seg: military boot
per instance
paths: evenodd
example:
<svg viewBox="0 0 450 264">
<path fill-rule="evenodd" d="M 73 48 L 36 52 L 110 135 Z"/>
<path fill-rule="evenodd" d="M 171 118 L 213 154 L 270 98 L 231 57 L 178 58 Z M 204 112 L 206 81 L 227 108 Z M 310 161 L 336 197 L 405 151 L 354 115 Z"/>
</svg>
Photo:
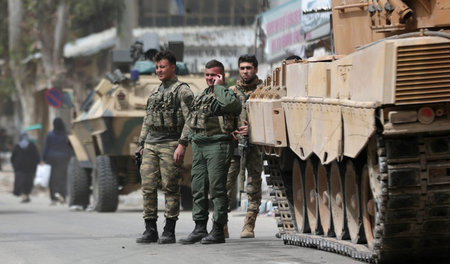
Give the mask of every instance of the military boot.
<svg viewBox="0 0 450 264">
<path fill-rule="evenodd" d="M 201 243 L 204 244 L 210 244 L 225 243 L 224 225 L 216 222 L 214 222 L 213 227 L 211 231 L 206 237 L 202 238 Z"/>
<path fill-rule="evenodd" d="M 240 235 L 241 238 L 254 238 L 254 230 L 257 213 L 255 212 L 247 212 L 246 217 L 244 224 L 243 229 Z"/>
<path fill-rule="evenodd" d="M 175 232 L 176 219 L 172 218 L 166 218 L 166 224 L 165 224 L 163 232 L 159 240 L 159 244 L 165 244 L 176 243 Z"/>
<path fill-rule="evenodd" d="M 157 242 L 158 240 L 158 234 L 157 230 L 156 219 L 145 219 L 145 230 L 142 235 L 142 236 L 136 239 L 136 243 L 146 243 Z"/>
<path fill-rule="evenodd" d="M 199 220 L 195 221 L 196 224 L 194 230 L 189 234 L 187 238 L 183 239 L 181 239 L 178 241 L 182 244 L 193 244 L 202 240 L 202 238 L 203 238 L 208 235 L 207 228 L 207 220 Z"/>
</svg>

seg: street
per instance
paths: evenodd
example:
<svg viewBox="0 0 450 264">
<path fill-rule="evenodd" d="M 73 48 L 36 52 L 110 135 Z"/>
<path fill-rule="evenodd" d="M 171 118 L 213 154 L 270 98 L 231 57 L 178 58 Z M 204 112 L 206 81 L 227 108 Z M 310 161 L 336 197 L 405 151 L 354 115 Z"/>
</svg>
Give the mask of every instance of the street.
<svg viewBox="0 0 450 264">
<path fill-rule="evenodd" d="M 102 213 L 82 211 L 70 211 L 66 204 L 50 206 L 50 201 L 46 192 L 33 192 L 31 203 L 21 204 L 19 198 L 12 195 L 9 190 L 12 177 L 12 172 L 0 172 L 0 255 L 1 263 L 44 263 L 48 264 L 59 263 L 303 263 L 360 263 L 347 257 L 318 250 L 293 246 L 286 246 L 274 236 L 277 231 L 275 219 L 271 216 L 261 215 L 257 219 L 255 231 L 256 239 L 240 239 L 239 235 L 246 212 L 235 210 L 229 216 L 229 225 L 230 237 L 225 244 L 211 245 L 194 244 L 190 245 L 172 244 L 168 245 L 150 244 L 136 244 L 135 240 L 144 230 L 140 205 L 122 200 L 116 213 Z M 186 237 L 194 227 L 190 212 L 181 212 L 176 229 L 177 239 Z M 161 234 L 164 224 L 163 211 L 159 211 L 158 229 Z M 207 228 L 211 227 L 210 221 Z"/>
</svg>

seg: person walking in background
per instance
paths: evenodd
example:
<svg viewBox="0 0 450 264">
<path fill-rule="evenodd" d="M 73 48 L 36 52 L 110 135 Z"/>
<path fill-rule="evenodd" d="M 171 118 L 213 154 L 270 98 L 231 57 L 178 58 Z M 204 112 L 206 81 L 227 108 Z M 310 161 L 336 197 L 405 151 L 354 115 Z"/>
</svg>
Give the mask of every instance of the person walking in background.
<svg viewBox="0 0 450 264">
<path fill-rule="evenodd" d="M 24 203 L 30 202 L 29 193 L 30 195 L 33 185 L 33 181 L 35 174 L 37 165 L 39 164 L 40 159 L 38 151 L 34 143 L 29 141 L 27 133 L 23 132 L 20 136 L 19 142 L 15 145 L 12 151 L 11 159 L 11 163 L 14 171 L 14 185 L 13 194 L 17 196 L 21 196 L 22 198 L 21 202 Z"/>
<path fill-rule="evenodd" d="M 173 53 L 169 51 L 161 51 L 155 55 L 156 73 L 161 83 L 156 91 L 149 95 L 147 103 L 146 113 L 138 142 L 139 146 L 138 150 L 142 157 L 142 163 L 140 171 L 142 181 L 143 203 L 143 216 L 145 223 L 145 230 L 141 237 L 137 238 L 136 243 L 147 243 L 158 242 L 162 244 L 176 243 L 175 230 L 176 223 L 178 219 L 180 208 L 180 196 L 181 168 L 188 143 L 188 129 L 185 125 L 185 121 L 190 111 L 190 106 L 194 96 L 189 86 L 185 83 L 179 81 L 176 75 L 176 59 Z M 157 195 L 158 185 L 162 187 L 165 197 L 165 213 L 166 223 L 162 234 L 159 239 L 156 222 L 158 216 Z"/>
<path fill-rule="evenodd" d="M 243 140 L 248 147 L 242 150 L 246 152 L 239 155 L 246 155 L 245 164 L 241 164 L 241 156 L 233 156 L 230 167 L 228 172 L 227 183 L 228 199 L 231 201 L 232 188 L 235 187 L 237 177 L 241 171 L 245 171 L 245 167 L 248 173 L 246 190 L 248 198 L 248 205 L 246 217 L 242 231 L 240 235 L 241 238 L 254 238 L 254 229 L 256 220 L 261 202 L 261 184 L 262 182 L 261 175 L 263 168 L 263 156 L 261 151 L 254 145 L 248 143 L 248 133 L 249 129 L 248 118 L 246 108 L 246 103 L 252 93 L 264 82 L 257 77 L 258 67 L 258 61 L 254 55 L 244 55 L 239 57 L 238 62 L 239 72 L 241 79 L 237 81 L 235 86 L 230 87 L 236 94 L 240 100 L 243 106 L 238 123 L 239 129 L 233 132 L 239 136 L 239 140 Z M 226 226 L 225 234 L 228 238 L 228 229 Z M 244 179 L 246 175 L 241 175 Z M 231 209 L 230 204 L 228 209 Z"/>
<path fill-rule="evenodd" d="M 65 126 L 61 118 L 58 117 L 53 120 L 53 130 L 47 134 L 42 156 L 42 163 L 48 163 L 51 167 L 51 173 L 49 185 L 50 196 L 52 205 L 56 204 L 56 202 L 65 203 L 65 199 L 67 192 L 67 171 L 68 163 L 72 154 L 72 151 L 69 144 Z"/>
<path fill-rule="evenodd" d="M 195 97 L 190 115 L 186 122 L 191 130 L 190 137 L 193 151 L 192 174 L 192 184 L 193 206 L 192 215 L 195 222 L 195 228 L 186 238 L 179 241 L 183 244 L 192 244 L 200 241 L 203 244 L 225 243 L 224 226 L 228 221 L 227 209 L 228 203 L 226 186 L 227 174 L 233 149 L 231 133 L 237 128 L 237 118 L 241 111 L 241 104 L 235 93 L 223 86 L 225 82 L 223 64 L 216 60 L 211 60 L 205 66 L 205 79 L 208 86 L 201 95 Z M 207 233 L 208 210 L 209 205 L 208 192 L 214 207 L 213 218 L 213 226 L 211 232 Z"/>
</svg>

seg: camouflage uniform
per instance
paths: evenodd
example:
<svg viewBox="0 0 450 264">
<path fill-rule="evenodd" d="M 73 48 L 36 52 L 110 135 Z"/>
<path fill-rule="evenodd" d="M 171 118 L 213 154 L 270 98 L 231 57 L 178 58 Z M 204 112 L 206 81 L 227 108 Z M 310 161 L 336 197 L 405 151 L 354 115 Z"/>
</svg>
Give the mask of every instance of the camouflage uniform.
<svg viewBox="0 0 450 264">
<path fill-rule="evenodd" d="M 244 164 L 247 170 L 247 188 L 246 190 L 248 198 L 248 211 L 250 212 L 259 213 L 259 207 L 261 203 L 261 184 L 262 182 L 261 175 L 263 167 L 263 156 L 261 151 L 255 145 L 249 145 L 246 154 L 246 164 Z M 251 84 L 244 84 L 240 79 L 235 86 L 229 88 L 234 91 L 240 100 L 243 106 L 243 108 L 240 114 L 239 119 L 238 126 L 244 125 L 243 120 L 248 121 L 248 118 L 246 108 L 246 101 L 259 85 L 262 85 L 262 80 L 259 80 L 257 76 Z M 241 170 L 240 156 L 233 156 L 228 173 L 227 182 L 227 193 L 229 201 L 231 201 L 232 189 L 236 184 L 236 180 Z M 228 208 L 230 211 L 230 204 Z"/>
<path fill-rule="evenodd" d="M 208 191 L 214 206 L 213 218 L 215 223 L 223 225 L 227 223 L 227 208 L 226 179 L 232 153 L 232 141 L 231 132 L 235 130 L 237 126 L 237 116 L 241 111 L 241 104 L 234 93 L 228 89 L 220 85 L 215 85 L 214 88 L 210 87 L 206 88 L 202 94 L 195 98 L 192 106 L 192 110 L 186 123 L 188 124 L 191 130 L 190 137 L 193 149 L 192 178 L 193 210 L 192 212 L 194 221 L 208 220 Z"/>
<path fill-rule="evenodd" d="M 184 121 L 188 116 L 193 98 L 193 93 L 187 84 L 179 82 L 177 78 L 173 80 L 162 82 L 158 89 L 150 95 L 147 101 L 146 115 L 144 117 L 141 133 L 138 141 L 140 146 L 144 148 L 141 167 L 140 171 L 142 180 L 142 187 L 144 204 L 143 219 L 157 219 L 157 189 L 160 185 L 165 195 L 165 218 L 177 219 L 179 214 L 181 173 L 181 164 L 176 164 L 173 155 L 179 143 L 187 146 L 189 130 Z"/>
</svg>

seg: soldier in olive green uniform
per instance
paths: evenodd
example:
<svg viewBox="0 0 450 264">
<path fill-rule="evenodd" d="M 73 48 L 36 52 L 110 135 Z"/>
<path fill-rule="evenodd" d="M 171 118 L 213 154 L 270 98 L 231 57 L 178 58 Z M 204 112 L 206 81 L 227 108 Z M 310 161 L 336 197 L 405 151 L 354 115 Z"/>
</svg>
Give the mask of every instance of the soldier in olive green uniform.
<svg viewBox="0 0 450 264">
<path fill-rule="evenodd" d="M 232 188 L 236 185 L 236 179 L 240 172 L 245 170 L 240 170 L 243 165 L 247 170 L 247 186 L 246 190 L 248 198 L 248 207 L 243 229 L 240 235 L 241 238 L 254 238 L 254 229 L 256 218 L 259 212 L 259 208 L 261 203 L 261 184 L 262 182 L 261 175 L 263 167 L 263 158 L 262 153 L 256 146 L 249 144 L 247 148 L 243 150 L 246 156 L 245 164 L 241 164 L 239 156 L 233 156 L 228 174 L 227 183 L 228 197 L 231 202 Z M 254 55 L 242 55 L 238 61 L 241 79 L 237 81 L 236 86 L 229 87 L 237 94 L 243 105 L 243 109 L 239 117 L 239 129 L 235 133 L 241 137 L 240 140 L 246 140 L 242 137 L 248 138 L 248 119 L 246 109 L 246 102 L 250 96 L 262 82 L 257 76 L 258 66 L 258 61 Z M 228 231 L 225 227 L 225 235 L 228 236 Z M 240 176 L 245 178 L 245 175 Z"/>
<path fill-rule="evenodd" d="M 195 227 L 192 233 L 185 239 L 179 241 L 183 244 L 191 244 L 199 241 L 203 244 L 225 243 L 223 228 L 227 221 L 227 208 L 228 204 L 226 186 L 227 174 L 233 149 L 231 132 L 237 128 L 237 117 L 241 111 L 241 104 L 235 93 L 223 86 L 224 80 L 224 68 L 222 63 L 212 60 L 205 65 L 205 78 L 209 87 L 205 89 L 203 93 L 195 98 L 192 106 L 192 110 L 186 122 L 191 130 L 190 137 L 193 151 L 192 178 L 193 209 L 192 213 Z M 214 209 L 213 218 L 214 222 L 211 232 L 207 234 L 208 206 L 208 193 L 210 194 Z"/>
<path fill-rule="evenodd" d="M 141 175 L 144 207 L 143 214 L 146 229 L 141 237 L 137 239 L 136 243 L 149 243 L 158 241 L 158 234 L 156 225 L 157 217 L 157 189 L 160 185 L 165 195 L 165 211 L 164 215 L 166 219 L 164 230 L 158 242 L 162 244 L 176 242 L 175 235 L 175 224 L 178 219 L 180 204 L 181 167 L 188 142 L 189 129 L 185 124 L 185 120 L 188 116 L 193 98 L 193 93 L 188 85 L 179 81 L 175 74 L 176 60 L 173 54 L 167 50 L 155 54 L 156 73 L 162 82 L 156 91 L 148 97 L 147 106 L 139 139 L 140 151 L 142 156 Z"/>
</svg>

